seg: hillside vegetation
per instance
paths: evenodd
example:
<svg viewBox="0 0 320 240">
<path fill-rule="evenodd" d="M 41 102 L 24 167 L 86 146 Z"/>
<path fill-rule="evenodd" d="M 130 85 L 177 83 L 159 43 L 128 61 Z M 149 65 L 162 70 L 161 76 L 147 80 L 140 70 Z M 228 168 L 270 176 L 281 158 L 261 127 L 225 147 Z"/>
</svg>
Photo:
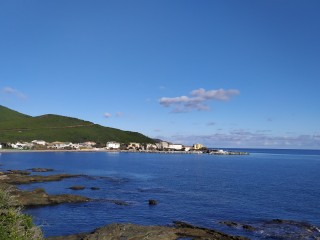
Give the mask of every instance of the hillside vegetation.
<svg viewBox="0 0 320 240">
<path fill-rule="evenodd" d="M 93 141 L 99 143 L 105 143 L 109 141 L 116 141 L 124 143 L 132 142 L 147 143 L 155 142 L 144 135 L 137 132 L 125 131 L 113 128 L 103 126 L 79 119 L 51 114 L 34 117 L 23 114 L 2 106 L 0 104 L 0 142 L 13 142 L 22 141 L 43 140 L 49 142 L 59 141 L 70 142 L 78 142 Z"/>
</svg>

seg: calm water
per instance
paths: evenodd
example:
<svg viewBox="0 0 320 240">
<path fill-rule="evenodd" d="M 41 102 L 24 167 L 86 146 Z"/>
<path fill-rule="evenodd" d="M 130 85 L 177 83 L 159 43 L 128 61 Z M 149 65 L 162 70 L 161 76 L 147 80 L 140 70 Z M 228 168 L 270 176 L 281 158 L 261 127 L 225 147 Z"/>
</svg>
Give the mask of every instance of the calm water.
<svg viewBox="0 0 320 240">
<path fill-rule="evenodd" d="M 162 154 L 116 153 L 2 153 L 0 157 L 1 169 L 27 169 L 35 167 L 52 168 L 56 171 L 49 173 L 74 173 L 85 174 L 95 178 L 82 177 L 55 182 L 26 185 L 19 185 L 21 189 L 33 189 L 39 187 L 45 188 L 48 193 L 53 194 L 69 193 L 85 195 L 97 201 L 80 204 L 65 204 L 54 206 L 29 209 L 26 212 L 34 216 L 35 222 L 41 226 L 46 236 L 63 235 L 88 231 L 103 225 L 116 222 L 129 222 L 147 225 L 169 225 L 175 220 L 185 221 L 196 225 L 218 229 L 230 233 L 259 238 L 251 233 L 229 228 L 220 224 L 219 221 L 234 221 L 243 223 L 254 224 L 276 218 L 307 222 L 320 227 L 320 151 L 288 150 L 250 150 L 250 156 L 229 156 Z M 82 185 L 88 187 L 82 191 L 73 191 L 67 188 L 74 185 Z M 119 206 L 107 200 L 122 200 L 128 202 L 129 206 Z M 151 207 L 147 204 L 148 199 L 156 199 L 160 203 L 156 206 Z M 100 190 L 94 191 L 89 188 L 98 186 Z"/>
</svg>

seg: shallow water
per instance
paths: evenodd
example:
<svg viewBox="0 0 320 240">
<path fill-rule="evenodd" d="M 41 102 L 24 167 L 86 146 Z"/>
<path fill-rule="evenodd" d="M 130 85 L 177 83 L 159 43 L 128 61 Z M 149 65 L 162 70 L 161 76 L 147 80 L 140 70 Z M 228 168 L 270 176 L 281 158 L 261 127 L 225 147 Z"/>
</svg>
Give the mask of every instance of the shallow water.
<svg viewBox="0 0 320 240">
<path fill-rule="evenodd" d="M 68 179 L 58 182 L 39 183 L 28 185 L 19 185 L 21 189 L 33 189 L 37 187 L 45 188 L 48 193 L 53 194 L 69 193 L 85 195 L 96 200 L 80 204 L 69 204 L 29 209 L 25 212 L 34 216 L 35 222 L 41 226 L 46 236 L 61 235 L 90 231 L 105 224 L 117 222 L 129 222 L 147 225 L 169 225 L 175 220 L 185 221 L 200 226 L 218 229 L 229 233 L 258 238 L 263 238 L 262 233 L 254 233 L 235 228 L 230 228 L 219 223 L 221 221 L 232 221 L 256 225 L 272 219 L 286 219 L 305 222 L 318 226 L 320 225 L 320 180 L 319 176 L 320 168 L 320 151 L 286 150 L 249 150 L 251 154 L 247 156 L 224 156 L 204 155 L 121 153 L 109 153 L 103 152 L 93 153 L 2 153 L 0 157 L 1 169 L 28 169 L 36 167 L 53 168 L 54 172 L 36 174 L 73 173 L 90 175 L 92 178 L 83 177 Z M 75 191 L 67 188 L 74 185 L 82 185 L 88 187 L 82 191 Z M 127 202 L 128 206 L 115 205 L 111 200 L 121 200 Z M 155 199 L 160 203 L 155 206 L 148 206 L 148 199 Z M 98 187 L 100 190 L 92 191 L 90 187 Z"/>
</svg>

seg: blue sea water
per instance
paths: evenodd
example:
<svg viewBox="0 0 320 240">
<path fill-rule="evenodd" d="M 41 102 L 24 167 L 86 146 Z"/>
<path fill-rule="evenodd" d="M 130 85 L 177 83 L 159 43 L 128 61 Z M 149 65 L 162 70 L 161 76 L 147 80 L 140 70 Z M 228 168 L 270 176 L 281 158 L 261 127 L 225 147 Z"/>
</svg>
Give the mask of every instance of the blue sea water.
<svg viewBox="0 0 320 240">
<path fill-rule="evenodd" d="M 36 224 L 40 225 L 46 236 L 64 235 L 91 231 L 96 228 L 113 222 L 128 222 L 146 225 L 169 225 L 175 220 L 185 221 L 195 225 L 216 229 L 229 233 L 258 239 L 262 237 L 254 233 L 224 226 L 219 221 L 233 221 L 254 225 L 273 219 L 287 219 L 300 222 L 307 222 L 316 226 L 320 226 L 320 150 L 292 150 L 240 149 L 251 153 L 250 155 L 238 156 L 219 156 L 203 154 L 163 154 L 129 153 L 109 153 L 105 152 L 89 153 L 62 152 L 50 153 L 0 153 L 0 171 L 11 169 L 19 169 L 23 170 L 38 167 L 53 168 L 54 172 L 41 174 L 50 174 L 67 173 L 84 174 L 91 177 L 70 178 L 57 182 L 38 183 L 27 185 L 20 185 L 19 188 L 29 190 L 40 187 L 45 189 L 49 194 L 60 194 L 65 193 L 83 195 L 95 199 L 91 202 L 76 204 L 64 204 L 53 206 L 26 209 L 27 213 L 33 216 Z M 67 188 L 75 185 L 82 185 L 87 188 L 82 191 L 75 191 Z M 155 206 L 148 206 L 148 199 L 156 199 L 159 203 Z M 117 205 L 111 200 L 119 200 L 127 202 L 128 206 Z M 92 191 L 90 187 L 98 187 L 100 190 Z"/>
</svg>

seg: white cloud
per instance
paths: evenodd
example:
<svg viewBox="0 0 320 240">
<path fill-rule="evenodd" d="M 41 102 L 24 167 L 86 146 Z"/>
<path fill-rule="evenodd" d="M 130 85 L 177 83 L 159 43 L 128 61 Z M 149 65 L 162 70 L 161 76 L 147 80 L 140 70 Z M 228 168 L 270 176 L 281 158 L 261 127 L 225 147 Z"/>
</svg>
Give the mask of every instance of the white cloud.
<svg viewBox="0 0 320 240">
<path fill-rule="evenodd" d="M 177 113 L 178 112 L 188 112 L 194 110 L 205 111 L 210 109 L 206 102 L 211 100 L 226 101 L 232 97 L 240 94 L 240 91 L 235 89 L 223 90 L 225 89 L 214 90 L 210 90 L 206 91 L 205 89 L 201 88 L 192 91 L 190 96 L 183 96 L 168 98 L 170 97 L 162 97 L 159 101 L 160 104 L 165 107 L 169 107 L 173 106 L 173 112 Z"/>
<path fill-rule="evenodd" d="M 112 114 L 108 113 L 104 113 L 104 117 L 107 118 L 113 117 L 112 116 Z"/>
<path fill-rule="evenodd" d="M 11 95 L 12 95 L 19 98 L 24 99 L 26 98 L 26 95 L 16 89 L 15 89 L 11 87 L 6 87 L 1 90 L 6 94 Z"/>
</svg>

